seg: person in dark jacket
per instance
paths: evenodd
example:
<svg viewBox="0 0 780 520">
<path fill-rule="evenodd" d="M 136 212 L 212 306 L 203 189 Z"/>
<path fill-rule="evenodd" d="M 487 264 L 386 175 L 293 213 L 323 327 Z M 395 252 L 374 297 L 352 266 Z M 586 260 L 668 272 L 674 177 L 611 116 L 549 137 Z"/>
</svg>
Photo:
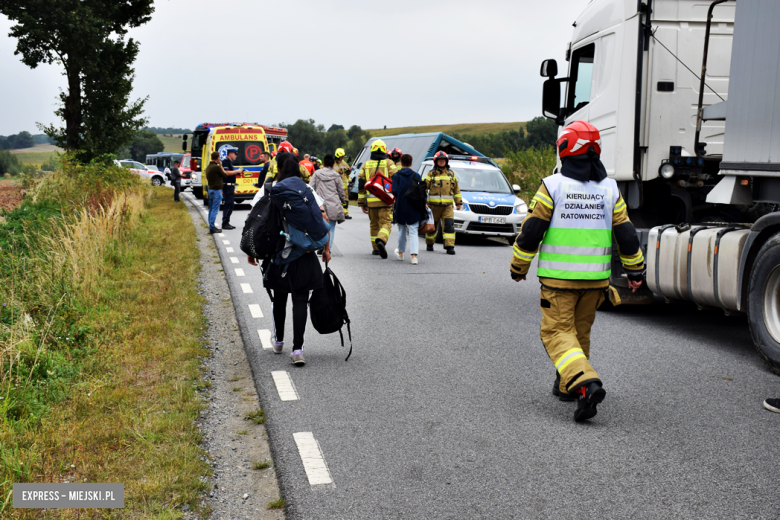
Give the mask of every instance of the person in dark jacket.
<svg viewBox="0 0 780 520">
<path fill-rule="evenodd" d="M 311 291 L 323 287 L 323 274 L 318 262 L 317 255 L 313 252 L 308 252 L 286 265 L 278 265 L 270 261 L 265 261 L 261 267 L 264 274 L 264 287 L 273 293 L 273 322 L 274 326 L 272 342 L 274 352 L 280 355 L 283 351 L 287 301 L 292 294 L 293 345 L 292 350 L 292 363 L 300 367 L 305 364 L 302 352 L 304 347 L 305 335 L 308 318 L 308 302 Z M 298 161 L 290 154 L 289 160 L 285 157 L 280 159 L 280 169 L 275 180 L 279 182 L 291 177 L 301 177 Z M 322 261 L 328 263 L 331 258 L 329 245 L 326 244 L 322 254 Z M 252 265 L 258 265 L 256 258 L 248 257 L 248 262 Z M 321 205 L 323 218 L 328 219 Z"/>
<path fill-rule="evenodd" d="M 230 220 L 235 204 L 234 196 L 236 187 L 236 176 L 243 173 L 243 168 L 236 169 L 232 162 L 237 159 L 238 153 L 238 148 L 230 147 L 227 151 L 226 158 L 222 160 L 222 166 L 226 176 L 224 179 L 223 193 L 222 224 L 222 229 L 226 229 L 231 230 L 236 228 L 230 224 Z"/>
<path fill-rule="evenodd" d="M 423 216 L 418 209 L 413 207 L 406 197 L 406 193 L 412 183 L 413 178 L 422 183 L 420 174 L 411 169 L 413 159 L 411 155 L 405 154 L 400 157 L 401 170 L 397 171 L 393 177 L 392 192 L 395 197 L 394 210 L 393 209 L 394 220 L 398 227 L 398 247 L 394 250 L 397 260 L 403 261 L 407 240 L 407 233 L 409 237 L 411 260 L 412 265 L 418 265 L 418 250 L 419 246 L 418 231 L 419 222 L 422 220 Z"/>
<path fill-rule="evenodd" d="M 171 183 L 174 189 L 174 202 L 180 202 L 181 182 L 182 177 L 179 168 L 180 162 L 175 160 L 173 166 L 170 171 L 171 173 Z"/>
</svg>

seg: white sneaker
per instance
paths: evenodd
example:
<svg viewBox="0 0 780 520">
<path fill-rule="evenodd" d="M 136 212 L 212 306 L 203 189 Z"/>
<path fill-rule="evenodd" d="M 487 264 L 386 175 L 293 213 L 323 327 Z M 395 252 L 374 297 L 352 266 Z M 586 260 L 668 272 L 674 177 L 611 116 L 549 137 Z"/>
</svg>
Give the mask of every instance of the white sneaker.
<svg viewBox="0 0 780 520">
<path fill-rule="evenodd" d="M 412 256 L 411 260 L 411 264 L 414 265 L 418 265 L 418 257 L 416 256 Z"/>
<path fill-rule="evenodd" d="M 403 261 L 404 257 L 404 254 L 399 252 L 399 249 L 396 248 L 394 251 L 396 257 L 399 261 Z"/>
</svg>

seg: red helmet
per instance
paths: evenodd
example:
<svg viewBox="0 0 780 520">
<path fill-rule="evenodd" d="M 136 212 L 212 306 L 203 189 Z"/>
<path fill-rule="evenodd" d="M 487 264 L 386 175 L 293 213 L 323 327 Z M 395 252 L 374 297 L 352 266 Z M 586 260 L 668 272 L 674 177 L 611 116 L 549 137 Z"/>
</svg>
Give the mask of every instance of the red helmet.
<svg viewBox="0 0 780 520">
<path fill-rule="evenodd" d="M 275 158 L 277 154 L 277 152 L 276 151 L 272 151 L 271 153 L 271 157 L 274 157 Z"/>
<path fill-rule="evenodd" d="M 601 155 L 601 142 L 599 130 L 589 123 L 584 121 L 575 121 L 564 129 L 556 143 L 559 157 L 563 158 L 569 156 L 583 155 L 587 153 L 592 149 L 597 155 Z"/>
<path fill-rule="evenodd" d="M 449 164 L 448 156 L 445 152 L 441 151 L 439 151 L 434 155 L 433 160 L 434 166 L 437 166 L 437 160 L 441 158 L 445 159 L 446 161 L 445 167 Z"/>
<path fill-rule="evenodd" d="M 290 142 L 285 140 L 286 141 L 281 142 L 278 148 L 278 151 L 281 152 L 283 151 L 288 153 L 292 153 L 294 148 Z"/>
<path fill-rule="evenodd" d="M 394 155 L 398 155 L 398 156 L 402 155 L 402 151 L 398 148 L 397 147 L 392 150 L 391 155 L 396 156 Z"/>
</svg>

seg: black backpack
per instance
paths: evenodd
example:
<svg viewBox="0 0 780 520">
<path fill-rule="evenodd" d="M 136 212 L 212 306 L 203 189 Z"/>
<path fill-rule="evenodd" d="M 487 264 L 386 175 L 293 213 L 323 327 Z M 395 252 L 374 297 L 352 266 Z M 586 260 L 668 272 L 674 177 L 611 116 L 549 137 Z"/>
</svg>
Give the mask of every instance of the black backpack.
<svg viewBox="0 0 780 520">
<path fill-rule="evenodd" d="M 323 288 L 314 290 L 309 301 L 311 323 L 320 334 L 330 334 L 339 331 L 342 347 L 344 346 L 344 339 L 341 329 L 346 323 L 350 342 L 350 349 L 345 361 L 351 356 L 352 348 L 350 321 L 346 308 L 346 292 L 338 279 L 329 267 L 326 267 L 323 277 Z"/>
<path fill-rule="evenodd" d="M 405 197 L 411 207 L 421 215 L 426 213 L 427 187 L 425 182 L 417 179 L 416 176 L 413 176 L 409 187 L 405 193 Z"/>
<path fill-rule="evenodd" d="M 271 199 L 270 183 L 265 186 L 265 194 L 254 207 L 246 219 L 240 243 L 240 249 L 246 254 L 256 259 L 263 260 L 269 259 L 284 248 L 285 238 L 283 232 L 282 215 Z"/>
</svg>

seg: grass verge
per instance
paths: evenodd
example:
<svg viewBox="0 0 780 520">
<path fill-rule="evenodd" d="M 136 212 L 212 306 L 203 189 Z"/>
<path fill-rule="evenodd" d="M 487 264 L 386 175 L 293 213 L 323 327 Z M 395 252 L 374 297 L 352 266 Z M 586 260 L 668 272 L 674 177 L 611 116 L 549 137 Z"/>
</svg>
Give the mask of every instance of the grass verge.
<svg viewBox="0 0 780 520">
<path fill-rule="evenodd" d="M 180 518 L 183 514 L 178 507 L 185 504 L 198 511 L 198 496 L 206 490 L 210 469 L 200 446 L 200 432 L 194 422 L 203 406 L 195 391 L 201 387 L 201 358 L 209 354 L 200 341 L 205 324 L 202 309 L 204 301 L 197 291 L 199 255 L 195 230 L 185 204 L 174 204 L 167 188 L 154 188 L 143 210 L 131 209 L 128 201 L 115 197 L 110 204 L 97 204 L 94 195 L 84 201 L 84 210 L 73 214 L 46 201 L 26 203 L 16 211 L 23 217 L 9 218 L 6 227 L 19 224 L 26 238 L 13 242 L 19 267 L 27 266 L 37 254 L 55 266 L 58 261 L 70 268 L 54 268 L 44 283 L 17 277 L 0 289 L 3 301 L 16 302 L 0 316 L 0 344 L 2 356 L 0 415 L 0 514 L 6 518 L 43 518 L 40 510 L 12 509 L 11 490 L 13 482 L 120 482 L 125 484 L 125 509 L 110 510 L 49 510 L 45 518 Z M 29 302 L 24 296 L 37 286 L 52 294 L 47 302 Z M 25 204 L 28 214 L 44 215 L 25 222 Z M 117 233 L 111 226 L 126 229 Z"/>
</svg>

